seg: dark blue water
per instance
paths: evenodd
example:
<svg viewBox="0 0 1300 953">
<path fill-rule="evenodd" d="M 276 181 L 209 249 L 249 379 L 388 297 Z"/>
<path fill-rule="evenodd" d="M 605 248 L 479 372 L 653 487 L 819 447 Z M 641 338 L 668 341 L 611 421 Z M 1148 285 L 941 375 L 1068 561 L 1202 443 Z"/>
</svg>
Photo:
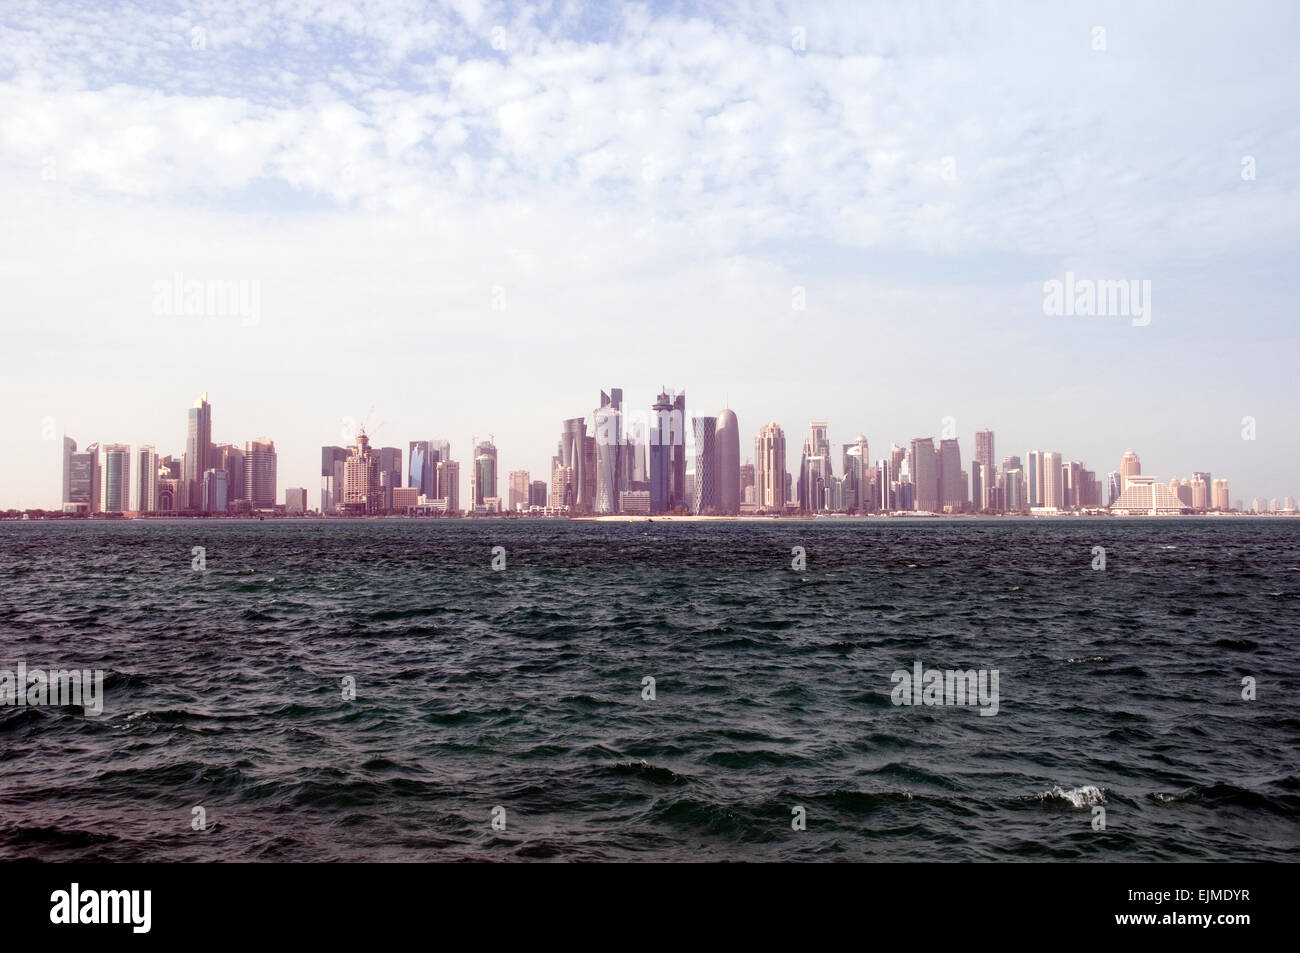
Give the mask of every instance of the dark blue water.
<svg viewBox="0 0 1300 953">
<path fill-rule="evenodd" d="M 495 521 L 0 523 L 0 667 L 105 669 L 105 711 L 97 719 L 73 707 L 0 707 L 0 857 L 69 860 L 815 859 L 820 860 L 1293 860 L 1300 857 L 1300 520 L 1153 520 L 594 523 Z M 892 705 L 891 672 L 924 666 L 999 671 L 999 708 Z M 206 547 L 206 572 L 191 571 L 191 547 Z M 807 570 L 790 569 L 792 546 L 806 547 Z M 1093 546 L 1106 547 L 1106 570 L 1091 570 Z M 506 569 L 492 571 L 492 546 L 506 548 Z M 1242 677 L 1256 678 L 1257 699 L 1242 700 Z M 793 807 L 806 810 L 806 830 L 792 830 Z M 193 807 L 206 811 L 206 830 L 192 830 Z M 492 830 L 493 808 L 505 808 L 505 830 Z M 642 699 L 644 677 L 655 678 L 655 700 Z M 341 697 L 347 676 L 355 679 L 356 700 Z"/>
</svg>

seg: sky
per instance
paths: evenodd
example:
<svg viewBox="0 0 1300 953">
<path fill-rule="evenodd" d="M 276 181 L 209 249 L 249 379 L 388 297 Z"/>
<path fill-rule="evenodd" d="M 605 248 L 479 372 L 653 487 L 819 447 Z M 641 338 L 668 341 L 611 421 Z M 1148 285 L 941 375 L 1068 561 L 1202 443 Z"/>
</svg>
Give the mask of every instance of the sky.
<svg viewBox="0 0 1300 953">
<path fill-rule="evenodd" d="M 320 450 L 363 421 L 379 446 L 448 438 L 467 494 L 472 437 L 495 439 L 501 475 L 520 468 L 546 480 L 563 419 L 593 412 L 602 389 L 623 387 L 627 406 L 648 408 L 661 386 L 685 391 L 688 415 L 737 412 L 743 460 L 768 420 L 785 428 L 792 471 L 810 420 L 828 420 L 833 447 L 865 433 L 873 459 L 953 421 L 967 463 L 976 429 L 995 430 L 997 456 L 1052 449 L 1105 475 L 1131 447 L 1161 480 L 1199 470 L 1230 479 L 1232 499 L 1300 495 L 1296 351 L 1300 234 L 1300 7 L 1289 3 L 521 4 L 308 1 L 110 4 L 7 1 L 0 5 L 0 442 L 0 507 L 58 507 L 62 435 L 79 442 L 149 444 L 180 457 L 193 399 L 209 393 L 215 442 L 276 440 L 280 490 L 299 485 L 319 504 Z M 1048 314 L 1046 286 L 1077 280 L 1135 282 L 1150 289 L 1146 314 Z M 236 313 L 194 313 L 162 292 L 177 282 L 241 282 L 249 305 Z"/>
</svg>

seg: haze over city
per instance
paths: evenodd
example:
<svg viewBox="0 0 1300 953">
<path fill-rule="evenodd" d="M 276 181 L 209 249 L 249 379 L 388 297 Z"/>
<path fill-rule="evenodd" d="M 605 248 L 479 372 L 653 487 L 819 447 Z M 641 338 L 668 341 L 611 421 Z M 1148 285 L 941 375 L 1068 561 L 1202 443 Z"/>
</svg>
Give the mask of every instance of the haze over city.
<svg viewBox="0 0 1300 953">
<path fill-rule="evenodd" d="M 810 420 L 828 420 L 833 448 L 863 432 L 877 451 L 940 431 L 949 416 L 969 458 L 975 430 L 994 429 L 1000 456 L 1050 448 L 1105 474 L 1130 447 L 1162 481 L 1200 469 L 1231 477 L 1233 499 L 1295 494 L 1294 389 L 1298 134 L 1292 118 L 1294 7 L 1264 3 L 1239 16 L 1187 16 L 1162 8 L 764 6 L 717 10 L 713 5 L 536 11 L 492 4 L 377 5 L 366 15 L 233 4 L 219 11 L 11 3 L 0 17 L 0 169 L 9 227 L 0 233 L 6 340 L 0 507 L 58 507 L 61 437 L 184 450 L 184 411 L 201 391 L 213 394 L 213 441 L 276 440 L 281 485 L 318 489 L 321 445 L 340 444 L 344 418 L 367 422 L 376 446 L 442 436 L 468 462 L 471 437 L 495 436 L 502 474 L 521 468 L 547 479 L 561 420 L 591 413 L 599 389 L 621 385 L 630 405 L 648 406 L 662 386 L 686 391 L 691 414 L 737 411 L 742 463 L 767 420 L 782 424 L 795 455 Z M 1048 314 L 1044 285 L 1067 278 L 1150 283 L 1146 316 Z M 256 309 L 196 315 L 157 293 L 178 278 L 255 288 Z"/>
</svg>

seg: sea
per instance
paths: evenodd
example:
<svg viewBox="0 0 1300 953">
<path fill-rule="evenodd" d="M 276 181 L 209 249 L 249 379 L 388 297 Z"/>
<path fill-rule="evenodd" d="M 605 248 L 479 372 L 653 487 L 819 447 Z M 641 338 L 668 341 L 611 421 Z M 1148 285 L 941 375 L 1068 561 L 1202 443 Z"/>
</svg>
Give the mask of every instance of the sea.
<svg viewBox="0 0 1300 953">
<path fill-rule="evenodd" d="M 56 861 L 1161 861 L 1297 861 L 1300 848 L 1300 519 L 1017 519 L 971 518 L 671 522 L 478 519 L 29 521 L 0 523 L 0 860 Z M 32 671 L 101 673 L 94 704 L 33 694 Z"/>
</svg>

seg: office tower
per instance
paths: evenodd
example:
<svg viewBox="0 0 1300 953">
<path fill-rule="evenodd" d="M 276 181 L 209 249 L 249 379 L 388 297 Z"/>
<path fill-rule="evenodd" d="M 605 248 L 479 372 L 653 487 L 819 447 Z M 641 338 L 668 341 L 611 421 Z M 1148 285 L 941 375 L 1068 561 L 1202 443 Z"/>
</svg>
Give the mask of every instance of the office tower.
<svg viewBox="0 0 1300 953">
<path fill-rule="evenodd" d="M 936 512 L 940 509 L 937 453 L 933 444 L 933 438 L 915 438 L 911 441 L 908 460 L 914 492 L 914 506 L 919 512 Z"/>
<path fill-rule="evenodd" d="M 170 513 L 179 511 L 178 498 L 181 494 L 182 480 L 167 475 L 167 471 L 160 469 L 158 479 L 156 511 L 162 513 Z"/>
<path fill-rule="evenodd" d="M 800 463 L 798 490 L 799 503 L 802 509 L 809 512 L 825 510 L 825 488 L 832 474 L 828 429 L 828 424 L 823 421 L 814 421 L 810 423 L 809 434 L 803 445 Z"/>
<path fill-rule="evenodd" d="M 692 418 L 693 438 L 693 473 L 691 513 L 700 514 L 714 514 L 718 512 L 719 483 L 717 468 L 716 437 L 719 418 L 709 416 Z"/>
<path fill-rule="evenodd" d="M 891 473 L 894 474 L 894 479 L 897 480 L 907 456 L 906 449 L 895 444 L 891 443 L 890 453 Z"/>
<path fill-rule="evenodd" d="M 986 465 L 990 476 L 994 475 L 995 471 L 994 440 L 994 432 L 988 429 L 975 432 L 974 460 Z"/>
<path fill-rule="evenodd" d="M 1225 479 L 1217 479 L 1213 481 L 1213 488 L 1212 492 L 1213 498 L 1213 509 L 1223 512 L 1227 512 L 1230 508 L 1229 501 L 1229 482 Z M 1293 504 L 1290 508 L 1294 508 Z"/>
<path fill-rule="evenodd" d="M 896 481 L 896 477 L 892 457 L 879 459 L 876 464 L 876 473 L 877 495 L 875 502 L 876 507 L 882 512 L 887 513 L 893 511 L 893 485 Z"/>
<path fill-rule="evenodd" d="M 1114 503 L 1118 499 L 1121 492 L 1121 487 L 1122 479 L 1119 471 L 1108 471 L 1106 483 L 1107 489 L 1106 506 L 1108 506 Z"/>
<path fill-rule="evenodd" d="M 782 512 L 787 498 L 786 443 L 784 433 L 775 421 L 763 425 L 756 438 L 755 449 L 755 503 L 759 510 Z"/>
<path fill-rule="evenodd" d="M 1290 495 L 1286 495 L 1283 500 L 1283 510 L 1289 512 L 1294 512 L 1297 510 L 1296 501 L 1294 497 Z M 1222 481 L 1225 483 L 1225 491 L 1226 489 L 1226 481 Z"/>
<path fill-rule="evenodd" d="M 157 510 L 158 457 L 154 447 L 145 445 L 137 448 L 135 463 L 136 477 L 135 500 L 135 510 L 142 513 L 153 512 Z"/>
<path fill-rule="evenodd" d="M 471 473 L 471 507 L 485 506 L 485 499 L 497 498 L 497 460 L 496 449 L 490 442 L 481 442 L 477 444 L 477 453 Z"/>
<path fill-rule="evenodd" d="M 509 473 L 507 508 L 509 512 L 514 512 L 529 505 L 530 493 L 530 472 L 525 470 L 516 470 Z"/>
<path fill-rule="evenodd" d="M 245 477 L 246 468 L 244 451 L 230 444 L 213 445 L 209 454 L 209 469 L 221 469 L 227 473 L 227 494 L 230 501 L 249 499 Z"/>
<path fill-rule="evenodd" d="M 583 511 L 589 508 L 592 501 L 585 499 L 582 492 L 586 484 L 585 473 L 585 453 L 586 427 L 585 419 L 580 417 L 564 420 L 560 446 L 560 465 L 570 470 L 569 481 L 572 487 L 573 498 L 569 504 L 574 511 Z"/>
<path fill-rule="evenodd" d="M 1252 511 L 1258 514 L 1259 513 L 1267 512 L 1268 501 L 1262 497 L 1257 497 L 1253 499 L 1252 507 Z"/>
<path fill-rule="evenodd" d="M 973 460 L 970 469 L 971 491 L 970 499 L 972 508 L 977 512 L 982 512 L 990 508 L 989 475 L 990 468 L 978 460 Z"/>
<path fill-rule="evenodd" d="M 594 512 L 610 515 L 618 511 L 620 492 L 626 488 L 627 480 L 622 413 L 622 388 L 611 388 L 609 394 L 601 390 L 599 407 L 593 412 L 593 419 L 595 450 L 595 475 Z"/>
<path fill-rule="evenodd" d="M 273 509 L 277 499 L 277 457 L 274 442 L 269 437 L 245 442 L 245 475 L 244 479 L 246 498 L 254 509 Z"/>
<path fill-rule="evenodd" d="M 685 487 L 685 443 L 684 394 L 678 399 L 665 389 L 660 392 L 652 409 L 649 446 L 651 514 L 666 513 L 685 502 L 683 498 Z"/>
<path fill-rule="evenodd" d="M 288 488 L 285 492 L 285 509 L 286 515 L 299 514 L 305 513 L 307 508 L 307 492 L 306 488 Z"/>
<path fill-rule="evenodd" d="M 61 473 L 61 491 L 60 500 L 61 506 L 69 502 L 70 494 L 71 466 L 72 456 L 77 451 L 77 443 L 66 436 L 62 438 L 63 446 Z"/>
<path fill-rule="evenodd" d="M 321 448 L 321 487 L 320 510 L 323 515 L 333 515 L 344 501 L 344 494 L 346 463 L 350 455 L 348 450 L 335 446 L 326 446 Z"/>
<path fill-rule="evenodd" d="M 101 496 L 101 469 L 99 461 L 99 443 L 93 443 L 80 453 L 70 453 L 68 468 L 68 498 L 64 506 L 64 512 L 89 515 L 100 510 Z"/>
<path fill-rule="evenodd" d="M 953 438 L 940 440 L 938 463 L 938 496 L 940 507 L 943 511 L 959 512 L 965 509 L 967 500 L 966 495 L 966 482 L 962 475 L 961 457 L 958 440 Z M 980 505 L 972 492 L 972 500 L 977 502 L 977 509 L 985 509 L 986 505 Z M 992 468 L 985 466 L 985 478 L 987 482 L 987 471 Z M 983 502 L 987 504 L 987 490 Z"/>
<path fill-rule="evenodd" d="M 545 507 L 547 504 L 547 485 L 545 481 L 537 480 L 539 481 L 533 481 L 529 484 L 528 507 Z"/>
<path fill-rule="evenodd" d="M 1002 476 L 1003 496 L 1003 510 L 1010 512 L 1022 512 L 1028 508 L 1025 496 L 1025 489 L 1022 469 L 1018 467 L 1004 468 Z"/>
<path fill-rule="evenodd" d="M 714 458 L 716 489 L 716 510 L 721 515 L 737 515 L 740 511 L 740 504 L 742 497 L 742 479 L 739 452 L 739 434 L 737 416 L 727 407 L 718 415 L 714 437 Z M 749 478 L 752 485 L 753 475 L 751 466 Z"/>
<path fill-rule="evenodd" d="M 393 509 L 393 490 L 402 486 L 402 452 L 400 448 L 384 447 L 378 450 L 377 455 L 379 459 L 381 490 L 383 496 L 382 511 L 386 512 Z"/>
<path fill-rule="evenodd" d="M 1180 481 L 1177 477 L 1170 479 L 1169 488 L 1173 494 L 1189 508 L 1193 507 L 1193 494 L 1191 482 L 1186 480 Z"/>
<path fill-rule="evenodd" d="M 869 495 L 869 451 L 867 439 L 863 434 L 858 434 L 853 443 L 842 445 L 842 463 L 843 475 L 842 504 L 846 510 L 865 512 L 873 508 Z"/>
<path fill-rule="evenodd" d="M 1137 454 L 1131 450 L 1127 450 L 1122 456 L 1120 468 L 1120 491 L 1121 495 L 1127 486 L 1128 477 L 1141 474 L 1140 460 Z"/>
<path fill-rule="evenodd" d="M 1062 455 L 1058 452 L 1042 452 L 1040 459 L 1043 467 L 1042 506 L 1049 508 L 1064 508 L 1063 470 Z"/>
<path fill-rule="evenodd" d="M 572 507 L 573 494 L 573 470 L 570 466 L 559 465 L 552 472 L 552 486 L 549 506 L 558 509 L 565 507 Z"/>
<path fill-rule="evenodd" d="M 223 469 L 212 468 L 205 472 L 202 484 L 202 495 L 200 504 L 198 508 L 207 513 L 226 513 L 230 503 L 228 473 Z M 274 500 L 270 506 L 274 507 Z"/>
<path fill-rule="evenodd" d="M 1063 505 L 1068 508 L 1078 508 L 1082 505 L 1082 476 L 1084 467 L 1081 461 L 1071 461 L 1063 464 Z"/>
<path fill-rule="evenodd" d="M 436 464 L 437 499 L 446 500 L 445 512 L 449 514 L 460 512 L 459 499 L 459 463 L 451 460 L 441 460 Z"/>
<path fill-rule="evenodd" d="M 185 469 L 184 478 L 188 486 L 189 508 L 196 509 L 201 505 L 202 495 L 201 481 L 205 472 L 213 466 L 211 459 L 211 408 L 208 402 L 208 395 L 205 391 L 196 401 L 188 413 L 187 424 L 187 439 L 184 459 Z"/>
<path fill-rule="evenodd" d="M 410 441 L 408 451 L 408 469 L 407 486 L 418 490 L 419 495 L 429 498 L 435 498 L 436 484 L 436 464 L 441 458 L 438 450 L 434 449 L 432 441 L 428 440 Z"/>
<path fill-rule="evenodd" d="M 369 438 L 363 428 L 359 433 L 345 465 L 343 508 L 348 515 L 360 516 L 376 514 L 381 511 L 383 504 L 382 482 L 379 456 L 371 449 Z"/>
<path fill-rule="evenodd" d="M 749 460 L 739 467 L 740 477 L 740 501 L 753 503 L 755 502 L 753 490 L 755 483 L 755 468 L 753 462 Z"/>
<path fill-rule="evenodd" d="M 104 446 L 103 472 L 103 504 L 102 511 L 108 513 L 124 513 L 129 511 L 130 473 L 130 446 L 121 444 L 112 444 Z"/>
</svg>

